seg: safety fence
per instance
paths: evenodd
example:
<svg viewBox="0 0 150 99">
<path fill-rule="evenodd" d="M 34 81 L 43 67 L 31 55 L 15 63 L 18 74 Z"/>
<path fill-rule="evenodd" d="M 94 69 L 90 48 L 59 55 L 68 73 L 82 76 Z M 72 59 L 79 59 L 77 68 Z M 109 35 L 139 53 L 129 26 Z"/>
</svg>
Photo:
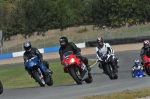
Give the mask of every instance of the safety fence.
<svg viewBox="0 0 150 99">
<path fill-rule="evenodd" d="M 44 33 L 39 34 L 41 35 L 36 35 L 36 33 L 33 35 L 29 37 L 25 37 L 21 35 L 17 35 L 13 37 L 11 37 L 11 39 L 7 41 L 3 41 L 3 45 L 0 49 L 0 54 L 6 53 L 10 53 L 14 52 L 23 51 L 23 43 L 26 41 L 30 41 L 32 45 L 33 46 L 39 49 L 41 48 L 45 48 L 49 47 L 58 46 L 59 44 L 59 39 L 61 36 L 65 36 L 68 37 L 69 41 L 76 43 L 81 43 L 93 41 L 96 41 L 97 37 L 102 37 L 106 40 L 117 39 L 127 38 L 138 37 L 136 38 L 143 36 L 149 36 L 150 34 L 150 24 L 148 23 L 144 24 L 146 25 L 139 25 L 129 26 L 131 27 L 126 26 L 119 28 L 112 28 L 104 26 L 102 27 L 97 27 L 93 25 L 87 25 L 75 27 L 71 27 L 67 28 L 66 29 L 62 31 L 59 29 L 50 30 Z"/>
</svg>

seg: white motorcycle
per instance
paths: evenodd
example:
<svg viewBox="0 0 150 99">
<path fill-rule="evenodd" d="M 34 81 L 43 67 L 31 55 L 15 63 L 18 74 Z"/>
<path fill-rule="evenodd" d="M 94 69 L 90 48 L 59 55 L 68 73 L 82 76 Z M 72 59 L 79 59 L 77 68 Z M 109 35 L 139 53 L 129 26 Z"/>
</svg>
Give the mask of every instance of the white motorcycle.
<svg viewBox="0 0 150 99">
<path fill-rule="evenodd" d="M 107 55 L 103 55 L 101 54 L 99 59 L 98 57 L 98 61 L 103 64 L 99 64 L 104 66 L 101 66 L 101 67 L 106 75 L 108 75 L 111 80 L 113 79 L 117 79 L 118 77 L 118 71 L 116 66 L 119 60 L 113 56 L 108 54 Z"/>
</svg>

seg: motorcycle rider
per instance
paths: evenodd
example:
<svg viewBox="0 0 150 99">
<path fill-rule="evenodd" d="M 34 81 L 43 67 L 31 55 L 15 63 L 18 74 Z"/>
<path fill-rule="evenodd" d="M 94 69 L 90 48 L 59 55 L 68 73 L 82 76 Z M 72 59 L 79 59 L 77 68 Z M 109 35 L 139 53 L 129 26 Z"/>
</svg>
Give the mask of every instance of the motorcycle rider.
<svg viewBox="0 0 150 99">
<path fill-rule="evenodd" d="M 37 48 L 32 47 L 31 43 L 27 41 L 28 42 L 26 42 L 23 44 L 25 52 L 24 51 L 23 58 L 24 58 L 24 62 L 29 59 L 33 57 L 32 56 L 36 55 L 40 61 L 41 62 L 43 62 L 44 66 L 48 67 L 46 68 L 50 70 L 49 71 L 52 75 L 53 72 L 49 69 L 49 65 L 47 61 L 43 60 L 43 56 Z M 29 72 L 27 69 L 26 67 L 25 69 Z M 29 74 L 30 74 L 31 73 L 29 73 Z"/>
<path fill-rule="evenodd" d="M 80 52 L 81 52 L 81 49 L 76 46 L 73 42 L 68 42 L 68 38 L 66 37 L 61 37 L 59 40 L 60 46 L 61 46 L 59 50 L 60 59 L 62 62 L 62 58 L 63 54 L 69 51 L 73 51 L 73 52 L 77 57 L 81 59 L 82 63 L 83 61 L 84 63 L 87 67 L 89 74 L 90 75 L 91 75 L 90 70 L 91 72 L 91 69 L 89 65 L 88 64 L 88 59 L 87 58 L 82 56 Z M 64 73 L 66 73 L 65 69 L 64 68 Z"/>
<path fill-rule="evenodd" d="M 135 62 L 134 66 L 132 68 L 132 74 L 133 72 L 138 70 L 143 71 L 144 77 L 145 75 L 143 66 L 141 66 L 140 62 L 137 58 L 134 62 Z"/>
<path fill-rule="evenodd" d="M 110 43 L 104 43 L 104 39 L 102 37 L 98 37 L 100 38 L 97 38 L 97 44 L 96 51 L 96 55 L 98 59 L 99 65 L 98 65 L 100 69 L 103 69 L 103 72 L 104 74 L 105 72 L 103 68 L 104 68 L 104 62 L 105 64 L 104 59 L 107 58 L 107 55 L 112 55 L 110 57 L 111 59 L 110 60 L 114 61 L 113 67 L 114 66 L 115 67 L 115 71 L 117 72 L 117 68 L 120 67 L 116 64 L 118 63 L 118 59 L 116 57 L 115 59 L 114 52 L 114 51 L 109 44 Z"/>
<path fill-rule="evenodd" d="M 148 56 L 146 55 L 150 56 L 149 54 L 150 50 L 150 45 L 148 44 L 150 44 L 149 40 L 144 40 L 143 45 L 143 46 L 141 49 L 140 55 L 142 60 L 143 58 L 143 56 L 145 55 Z M 142 61 L 142 63 L 143 63 L 143 62 Z"/>
<path fill-rule="evenodd" d="M 140 56 L 142 60 L 141 63 L 143 66 L 145 72 L 145 67 L 143 63 L 143 58 L 145 54 L 146 56 L 150 57 L 150 45 L 148 44 L 150 44 L 149 40 L 144 40 L 143 45 L 143 47 L 141 49 Z"/>
</svg>

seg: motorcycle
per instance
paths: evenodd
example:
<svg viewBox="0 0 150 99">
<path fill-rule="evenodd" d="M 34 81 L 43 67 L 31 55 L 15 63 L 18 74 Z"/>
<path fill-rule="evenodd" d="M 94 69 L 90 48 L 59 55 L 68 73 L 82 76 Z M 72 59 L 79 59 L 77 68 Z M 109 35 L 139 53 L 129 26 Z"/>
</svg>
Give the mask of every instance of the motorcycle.
<svg viewBox="0 0 150 99">
<path fill-rule="evenodd" d="M 42 63 L 44 62 L 40 62 L 37 56 L 32 56 L 31 58 L 25 61 L 25 65 L 24 63 L 26 69 L 31 76 L 32 78 L 33 76 L 33 80 L 34 78 L 36 82 L 38 82 L 41 87 L 44 87 L 46 83 L 48 86 L 52 86 L 53 84 L 52 74 L 50 72 L 48 68 L 46 68 L 46 66 Z"/>
<path fill-rule="evenodd" d="M 87 69 L 87 67 L 75 54 L 74 55 L 72 51 L 69 51 L 63 54 L 62 62 L 62 66 L 63 65 L 66 72 L 70 74 L 77 84 L 82 84 L 83 80 L 84 81 L 87 83 L 92 83 L 93 79 L 91 74 L 90 76 L 89 73 Z"/>
<path fill-rule="evenodd" d="M 132 74 L 132 78 L 136 78 L 145 77 L 145 75 L 143 71 L 143 68 L 141 66 L 137 66 L 137 68 L 135 67 L 133 67 L 131 72 Z"/>
<path fill-rule="evenodd" d="M 0 94 L 4 93 L 3 92 L 3 86 L 0 80 Z"/>
<path fill-rule="evenodd" d="M 143 63 L 145 67 L 146 74 L 150 76 L 150 57 L 147 57 L 145 54 L 142 60 L 143 60 Z"/>
<path fill-rule="evenodd" d="M 119 59 L 115 60 L 114 56 L 113 59 L 111 55 L 108 55 L 110 54 L 103 56 L 105 55 L 100 54 L 101 58 L 101 60 L 99 57 L 97 61 L 100 61 L 104 63 L 101 65 L 105 65 L 101 68 L 103 69 L 105 74 L 108 75 L 111 80 L 113 79 L 117 79 L 118 77 L 118 71 L 116 67 L 113 66 L 116 65 L 118 60 Z"/>
</svg>

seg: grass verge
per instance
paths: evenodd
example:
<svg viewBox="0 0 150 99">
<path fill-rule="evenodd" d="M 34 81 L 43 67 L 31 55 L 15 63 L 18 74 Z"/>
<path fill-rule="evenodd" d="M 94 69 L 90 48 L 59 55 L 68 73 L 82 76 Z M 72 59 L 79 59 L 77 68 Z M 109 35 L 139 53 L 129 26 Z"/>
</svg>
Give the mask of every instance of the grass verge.
<svg viewBox="0 0 150 99">
<path fill-rule="evenodd" d="M 131 99 L 140 98 L 148 96 L 150 96 L 150 88 L 145 88 L 145 89 L 131 90 L 127 90 L 120 92 L 113 93 L 109 94 L 101 95 L 96 95 L 87 97 L 79 98 L 80 99 Z M 145 98 L 148 99 L 150 98 Z"/>
<path fill-rule="evenodd" d="M 0 67 L 0 82 L 1 80 L 3 85 L 5 89 L 10 88 L 17 88 L 30 87 L 39 86 L 37 82 L 35 82 L 33 78 L 31 78 L 27 71 L 26 72 L 23 65 L 21 66 L 17 65 L 19 66 L 12 66 Z M 53 76 L 54 85 L 62 84 L 66 84 L 73 83 L 74 81 L 71 76 L 67 73 L 64 73 L 63 70 L 63 66 L 59 63 L 61 62 L 50 62 L 50 67 L 53 72 L 54 72 L 52 78 Z M 93 61 L 89 61 L 89 64 L 93 64 L 95 62 Z"/>
</svg>

